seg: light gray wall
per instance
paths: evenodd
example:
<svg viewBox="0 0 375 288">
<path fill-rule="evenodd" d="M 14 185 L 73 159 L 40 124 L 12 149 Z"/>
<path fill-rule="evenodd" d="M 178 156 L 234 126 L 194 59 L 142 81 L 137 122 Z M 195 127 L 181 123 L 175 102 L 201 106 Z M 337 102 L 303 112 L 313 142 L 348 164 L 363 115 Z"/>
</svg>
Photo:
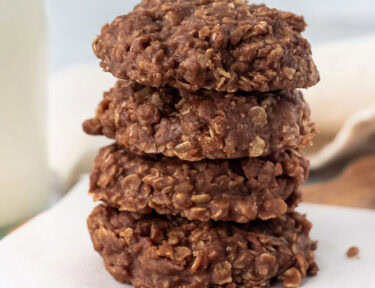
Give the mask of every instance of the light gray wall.
<svg viewBox="0 0 375 288">
<path fill-rule="evenodd" d="M 92 53 L 91 44 L 95 37 L 100 31 L 102 25 L 114 19 L 118 15 L 127 14 L 140 0 L 46 0 L 47 6 L 47 15 L 49 26 L 50 54 L 51 60 L 51 69 L 53 70 L 72 63 L 92 61 L 96 59 Z"/>
<path fill-rule="evenodd" d="M 115 16 L 127 13 L 140 0 L 47 0 L 47 13 L 50 26 L 51 60 L 51 68 L 54 70 L 73 63 L 90 61 L 95 59 L 91 50 L 91 43 L 103 24 L 112 20 Z M 259 3 L 265 2 L 269 6 L 295 12 L 304 15 L 309 26 L 304 35 L 314 44 L 340 38 L 350 37 L 375 32 L 375 0 L 369 0 L 288 0 L 271 0 L 267 1 L 252 1 Z"/>
</svg>

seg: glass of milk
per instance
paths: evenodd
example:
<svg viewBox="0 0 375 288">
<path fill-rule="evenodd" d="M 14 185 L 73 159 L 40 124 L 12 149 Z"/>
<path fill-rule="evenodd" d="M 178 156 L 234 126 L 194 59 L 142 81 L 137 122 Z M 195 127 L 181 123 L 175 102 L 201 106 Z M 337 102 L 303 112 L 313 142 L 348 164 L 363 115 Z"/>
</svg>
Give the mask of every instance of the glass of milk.
<svg viewBox="0 0 375 288">
<path fill-rule="evenodd" d="M 34 215 L 46 207 L 49 199 L 49 174 L 47 165 L 46 142 L 46 92 L 47 68 L 46 29 L 44 5 L 44 0 L 0 0 L 0 32 L 1 38 L 0 43 L 0 231 L 23 221 Z"/>
</svg>

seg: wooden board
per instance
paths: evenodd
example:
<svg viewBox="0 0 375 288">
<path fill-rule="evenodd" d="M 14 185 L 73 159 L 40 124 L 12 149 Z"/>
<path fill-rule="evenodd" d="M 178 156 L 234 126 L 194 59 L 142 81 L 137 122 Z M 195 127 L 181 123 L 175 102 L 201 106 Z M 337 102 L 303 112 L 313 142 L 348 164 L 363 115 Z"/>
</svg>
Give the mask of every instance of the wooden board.
<svg viewBox="0 0 375 288">
<path fill-rule="evenodd" d="M 310 203 L 361 208 L 375 209 L 375 156 L 368 156 L 350 163 L 342 174 L 335 179 L 324 183 L 304 186 L 302 190 L 304 194 L 304 202 Z"/>
</svg>

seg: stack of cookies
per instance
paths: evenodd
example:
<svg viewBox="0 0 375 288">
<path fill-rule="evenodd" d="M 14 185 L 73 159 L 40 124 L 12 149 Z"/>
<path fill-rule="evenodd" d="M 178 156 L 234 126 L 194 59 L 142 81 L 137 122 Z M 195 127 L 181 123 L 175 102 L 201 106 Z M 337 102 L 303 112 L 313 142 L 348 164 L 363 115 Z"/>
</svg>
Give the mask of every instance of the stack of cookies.
<svg viewBox="0 0 375 288">
<path fill-rule="evenodd" d="M 102 60 L 101 66 L 119 79 L 114 88 L 105 93 L 94 118 L 84 122 L 83 127 L 89 135 L 103 135 L 115 139 L 116 143 L 101 149 L 96 159 L 91 177 L 90 192 L 95 200 L 105 203 L 96 208 L 89 217 L 88 224 L 94 247 L 102 255 L 107 270 L 120 282 L 133 284 L 137 288 L 204 288 L 217 287 L 234 288 L 267 287 L 276 279 L 283 281 L 284 287 L 299 287 L 304 276 L 317 274 L 317 266 L 314 261 L 315 242 L 308 237 L 311 225 L 305 217 L 293 211 L 301 199 L 298 186 L 307 179 L 309 164 L 300 150 L 311 143 L 315 131 L 310 119 L 310 112 L 301 92 L 295 89 L 309 87 L 319 82 L 319 75 L 312 59 L 310 45 L 301 35 L 306 25 L 302 17 L 268 8 L 263 5 L 249 5 L 241 0 L 144 0 L 130 14 L 118 17 L 109 25 L 105 25 L 93 45 L 95 54 Z"/>
</svg>

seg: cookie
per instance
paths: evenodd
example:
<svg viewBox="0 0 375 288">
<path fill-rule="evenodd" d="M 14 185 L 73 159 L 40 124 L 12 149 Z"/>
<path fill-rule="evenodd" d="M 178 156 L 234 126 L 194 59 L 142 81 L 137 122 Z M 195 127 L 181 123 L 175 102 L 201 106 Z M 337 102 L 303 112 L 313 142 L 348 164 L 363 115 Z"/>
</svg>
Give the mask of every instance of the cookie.
<svg viewBox="0 0 375 288">
<path fill-rule="evenodd" d="M 100 253 L 109 272 L 119 282 L 130 283 L 137 288 L 153 288 L 157 287 L 170 288 L 236 288 L 268 287 L 272 280 L 278 279 L 284 282 L 284 287 L 299 287 L 303 277 L 307 275 L 315 275 L 318 269 L 314 259 L 314 251 L 317 245 L 309 237 L 311 223 L 303 216 L 297 213 L 288 214 L 276 219 L 245 224 L 235 224 L 227 222 L 189 222 L 184 218 L 152 214 L 147 216 L 128 212 L 120 212 L 116 209 L 99 206 L 92 213 L 88 219 L 88 228 L 96 251 Z"/>
<path fill-rule="evenodd" d="M 297 149 L 311 144 L 315 131 L 314 125 L 310 120 L 310 110 L 300 91 L 256 92 L 239 92 L 235 94 L 205 90 L 191 91 L 169 87 L 165 88 L 156 88 L 146 87 L 131 81 L 118 81 L 115 87 L 108 92 L 104 94 L 104 98 L 99 105 L 95 118 L 83 122 L 83 130 L 90 135 L 104 135 L 115 139 L 117 143 L 137 153 L 146 153 L 150 154 L 161 153 L 169 157 L 177 157 L 183 160 L 198 161 L 205 158 L 216 159 L 228 159 L 246 157 L 257 157 L 266 156 L 273 152 L 278 152 L 290 149 Z"/>
<path fill-rule="evenodd" d="M 234 221 L 240 223 L 246 223 L 258 218 L 265 220 L 278 217 L 293 209 L 298 203 L 301 195 L 297 191 L 299 185 L 307 179 L 309 164 L 305 159 L 287 152 L 270 155 L 266 158 L 246 158 L 231 160 L 204 160 L 197 162 L 189 162 L 162 156 L 139 156 L 115 144 L 101 149 L 95 160 L 94 167 L 90 179 L 90 193 L 96 201 L 102 201 L 111 206 L 125 211 L 149 213 L 154 209 L 157 213 L 183 216 L 191 220 L 207 221 L 212 220 Z"/>
<path fill-rule="evenodd" d="M 229 0 L 145 0 L 127 15 L 117 17 L 112 23 L 104 26 L 101 33 L 93 43 L 93 49 L 97 57 L 101 59 L 101 66 L 118 78 L 133 80 L 147 86 L 159 87 L 167 85 L 192 90 L 204 88 L 220 91 L 234 92 L 238 90 L 255 91 L 292 90 L 298 88 L 305 88 L 315 85 L 319 80 L 319 74 L 313 61 L 310 44 L 300 35 L 306 26 L 303 17 L 269 8 L 263 5 L 248 5 L 245 1 Z"/>
</svg>

